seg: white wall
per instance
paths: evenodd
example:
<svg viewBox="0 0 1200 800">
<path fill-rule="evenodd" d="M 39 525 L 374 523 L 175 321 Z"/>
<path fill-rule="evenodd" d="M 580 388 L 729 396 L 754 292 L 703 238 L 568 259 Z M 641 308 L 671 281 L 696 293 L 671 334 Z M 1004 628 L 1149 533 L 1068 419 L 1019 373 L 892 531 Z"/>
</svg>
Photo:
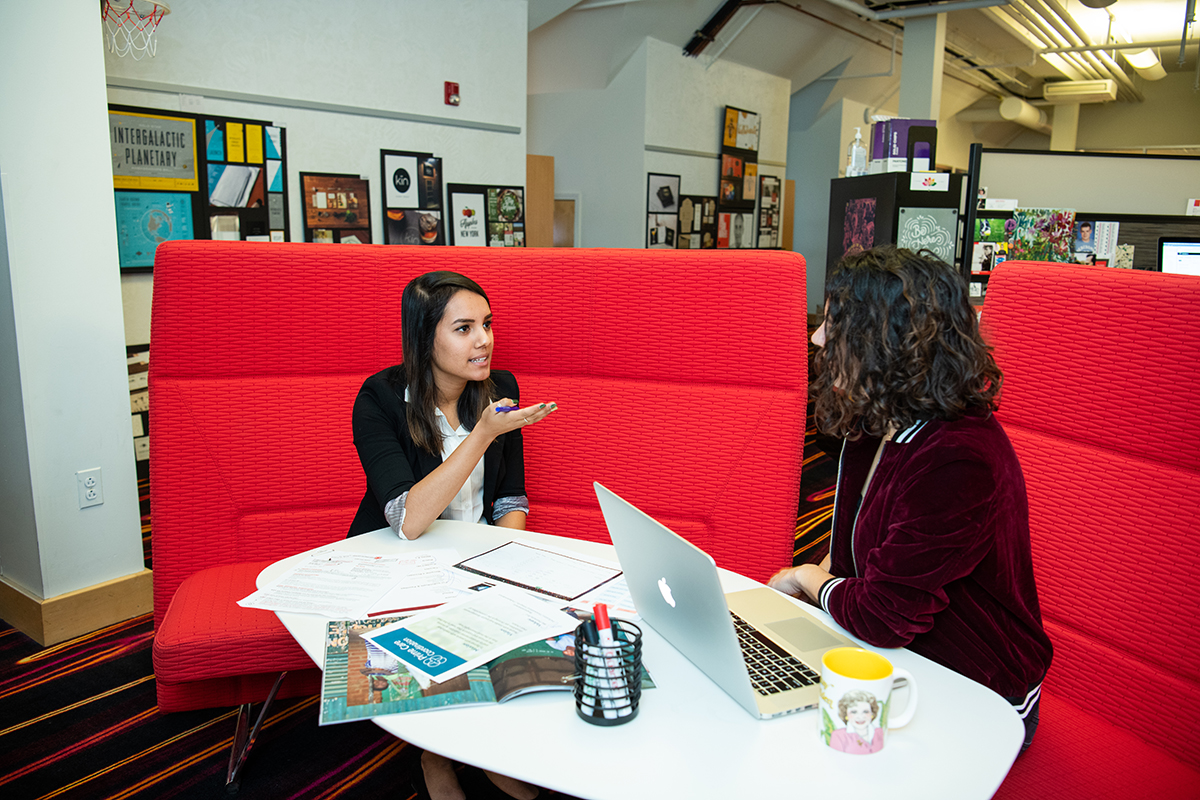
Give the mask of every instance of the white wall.
<svg viewBox="0 0 1200 800">
<path fill-rule="evenodd" d="M 681 175 L 681 193 L 715 196 L 718 190 L 723 112 L 726 104 L 761 114 L 760 174 L 783 176 L 787 149 L 788 99 L 790 87 L 788 80 L 723 60 L 707 68 L 702 60 L 682 57 L 678 47 L 647 37 L 604 89 L 578 88 L 559 92 L 545 91 L 529 96 L 529 152 L 555 157 L 555 192 L 579 195 L 584 247 L 645 247 L 646 173 L 655 172 Z M 551 61 L 533 47 L 530 63 Z"/>
<path fill-rule="evenodd" d="M 141 571 L 143 562 L 125 357 L 101 39 L 96 3 L 86 0 L 70 0 L 55 7 L 54 35 L 46 36 L 45 8 L 35 3 L 0 4 L 0 188 L 4 218 L 2 246 L 8 283 L 0 309 L 0 365 L 3 369 L 0 409 L 5 414 L 0 463 L 4 534 L 0 539 L 0 572 L 5 580 L 39 598 L 48 598 Z M 103 469 L 104 505 L 79 510 L 75 472 L 94 467 Z"/>
<path fill-rule="evenodd" d="M 576 212 L 581 222 L 581 238 L 577 247 L 644 247 L 645 201 L 645 174 L 644 157 L 646 77 L 646 49 L 643 44 L 605 88 L 530 95 L 528 99 L 528 146 L 531 153 L 555 157 L 555 193 L 577 195 Z"/>
<path fill-rule="evenodd" d="M 302 205 L 299 194 L 299 171 L 359 174 L 371 182 L 372 241 L 383 242 L 379 149 L 426 151 L 443 157 L 444 182 L 525 184 L 527 11 L 525 0 L 344 0 L 334 5 L 322 0 L 290 0 L 285 4 L 263 0 L 209 0 L 176 4 L 159 29 L 157 56 L 137 61 L 105 53 L 110 103 L 266 120 L 287 128 L 289 231 L 293 241 L 303 241 Z M 128 343 L 148 342 L 151 276 L 129 275 L 123 279 Z M 462 102 L 457 108 L 444 104 L 443 82 L 459 82 Z"/>
</svg>

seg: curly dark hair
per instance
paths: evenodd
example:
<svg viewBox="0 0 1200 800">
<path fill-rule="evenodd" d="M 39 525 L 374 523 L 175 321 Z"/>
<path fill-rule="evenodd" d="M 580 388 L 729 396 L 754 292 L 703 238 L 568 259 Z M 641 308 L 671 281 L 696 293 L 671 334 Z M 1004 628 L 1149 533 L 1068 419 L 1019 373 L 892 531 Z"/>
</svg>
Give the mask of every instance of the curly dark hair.
<svg viewBox="0 0 1200 800">
<path fill-rule="evenodd" d="M 888 245 L 846 256 L 826 280 L 825 344 L 815 357 L 812 386 L 816 425 L 825 433 L 854 440 L 863 435 L 884 436 L 889 429 L 902 430 L 922 419 L 957 420 L 973 409 L 997 409 L 1003 376 L 979 330 L 978 318 L 969 301 L 966 283 L 957 271 L 928 251 L 914 252 Z"/>
</svg>

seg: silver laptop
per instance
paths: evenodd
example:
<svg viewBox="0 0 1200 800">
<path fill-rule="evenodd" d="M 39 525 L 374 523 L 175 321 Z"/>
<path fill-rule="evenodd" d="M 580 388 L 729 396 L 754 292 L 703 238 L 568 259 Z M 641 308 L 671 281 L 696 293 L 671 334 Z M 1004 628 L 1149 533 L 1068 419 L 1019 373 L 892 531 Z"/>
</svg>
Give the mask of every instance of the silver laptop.
<svg viewBox="0 0 1200 800">
<path fill-rule="evenodd" d="M 762 587 L 724 594 L 714 561 L 710 556 L 600 484 L 593 484 L 635 606 L 645 621 L 752 715 L 768 718 L 816 707 L 819 699 L 819 672 L 821 655 L 831 647 L 859 645 L 811 617 L 773 589 Z M 759 667 L 748 661 L 747 657 L 767 662 Z"/>
</svg>

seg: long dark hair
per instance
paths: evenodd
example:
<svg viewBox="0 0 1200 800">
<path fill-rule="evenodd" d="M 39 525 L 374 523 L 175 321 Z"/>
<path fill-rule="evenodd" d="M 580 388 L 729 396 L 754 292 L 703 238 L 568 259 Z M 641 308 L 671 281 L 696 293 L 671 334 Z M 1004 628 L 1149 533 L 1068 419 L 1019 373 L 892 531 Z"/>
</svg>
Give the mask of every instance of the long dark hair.
<svg viewBox="0 0 1200 800">
<path fill-rule="evenodd" d="M 970 304 L 965 281 L 958 272 L 928 251 L 914 252 L 889 245 L 846 256 L 826 281 L 825 345 L 815 357 L 812 390 L 815 400 L 815 422 L 824 433 L 854 439 L 862 435 L 883 436 L 889 427 L 901 430 L 922 419 L 957 420 L 973 409 L 996 409 L 1003 376 L 979 330 L 978 319 Z"/>
<path fill-rule="evenodd" d="M 470 291 L 488 300 L 486 293 L 475 281 L 452 271 L 435 271 L 419 276 L 408 283 L 403 292 L 401 308 L 402 316 L 401 325 L 403 356 L 403 370 L 410 398 L 407 415 L 409 433 L 417 446 L 435 455 L 441 455 L 442 437 L 436 421 L 437 391 L 433 371 L 433 354 L 437 328 L 442 319 L 449 301 L 459 291 Z M 493 383 L 490 378 L 485 381 L 469 381 L 456 403 L 460 423 L 470 431 L 492 399 Z"/>
</svg>

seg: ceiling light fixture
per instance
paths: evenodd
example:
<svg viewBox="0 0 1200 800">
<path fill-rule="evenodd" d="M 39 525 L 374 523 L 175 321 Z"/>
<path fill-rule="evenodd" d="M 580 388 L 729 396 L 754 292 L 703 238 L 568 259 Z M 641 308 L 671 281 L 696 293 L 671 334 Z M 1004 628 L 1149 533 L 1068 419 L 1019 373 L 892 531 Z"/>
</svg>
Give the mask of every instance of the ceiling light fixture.
<svg viewBox="0 0 1200 800">
<path fill-rule="evenodd" d="M 1155 81 L 1166 77 L 1166 72 L 1159 59 L 1152 49 L 1147 48 L 1139 51 L 1123 53 L 1124 57 L 1140 76 L 1149 81 Z"/>
</svg>

